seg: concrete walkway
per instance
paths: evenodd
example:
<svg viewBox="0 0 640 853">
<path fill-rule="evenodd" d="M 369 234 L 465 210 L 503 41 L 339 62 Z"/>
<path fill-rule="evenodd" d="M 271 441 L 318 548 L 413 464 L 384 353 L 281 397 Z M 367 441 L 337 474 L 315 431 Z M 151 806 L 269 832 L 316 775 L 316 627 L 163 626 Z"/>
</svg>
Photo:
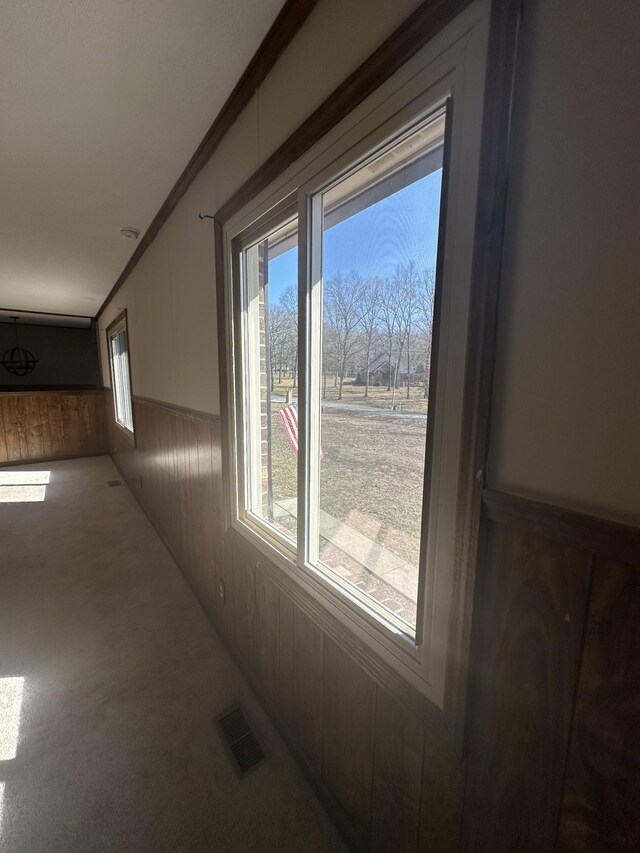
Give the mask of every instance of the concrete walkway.
<svg viewBox="0 0 640 853">
<path fill-rule="evenodd" d="M 125 486 L 110 488 L 106 482 L 120 477 L 107 457 L 3 469 L 0 497 L 0 850 L 10 853 L 56 853 L 200 851 L 340 851 L 345 849 L 334 827 L 250 691 L 167 552 Z M 217 715 L 239 701 L 268 750 L 268 760 L 243 779 L 238 776 L 213 722 Z M 14 482 L 20 471 L 50 471 L 50 477 L 30 476 L 31 495 Z"/>
<path fill-rule="evenodd" d="M 380 579 L 407 598 L 414 605 L 417 597 L 417 573 L 415 568 L 387 548 L 375 542 L 362 533 L 331 515 L 324 510 L 320 510 L 320 535 L 343 552 L 348 557 L 366 569 L 374 576 Z M 297 519 L 297 500 L 292 498 L 274 502 L 274 518 L 280 518 L 287 515 Z"/>
</svg>

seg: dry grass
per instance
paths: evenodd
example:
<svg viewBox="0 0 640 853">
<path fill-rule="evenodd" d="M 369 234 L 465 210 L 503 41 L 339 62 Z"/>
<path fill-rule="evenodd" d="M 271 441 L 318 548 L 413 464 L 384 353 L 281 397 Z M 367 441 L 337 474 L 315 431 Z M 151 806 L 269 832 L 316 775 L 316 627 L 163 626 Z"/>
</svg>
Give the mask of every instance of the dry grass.
<svg viewBox="0 0 640 853">
<path fill-rule="evenodd" d="M 426 421 L 384 417 L 327 409 L 322 416 L 322 444 L 324 456 L 321 471 L 321 508 L 334 517 L 348 524 L 412 564 L 417 564 L 419 551 Z M 274 414 L 272 432 L 274 498 L 278 499 L 295 497 L 296 492 L 296 458 L 275 413 L 282 404 L 273 405 Z"/>
</svg>

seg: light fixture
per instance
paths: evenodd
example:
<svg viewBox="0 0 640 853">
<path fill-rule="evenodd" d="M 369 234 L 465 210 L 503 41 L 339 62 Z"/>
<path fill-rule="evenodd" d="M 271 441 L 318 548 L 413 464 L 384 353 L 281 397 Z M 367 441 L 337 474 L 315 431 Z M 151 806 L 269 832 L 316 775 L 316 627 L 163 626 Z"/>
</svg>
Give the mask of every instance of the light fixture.
<svg viewBox="0 0 640 853">
<path fill-rule="evenodd" d="M 127 239 L 137 240 L 140 233 L 137 229 L 129 227 L 125 227 L 120 229 L 120 235 Z"/>
<path fill-rule="evenodd" d="M 18 316 L 10 316 L 14 322 L 14 326 L 16 339 L 16 346 L 5 351 L 0 362 L 9 372 L 17 376 L 24 376 L 31 373 L 35 368 L 38 362 L 30 351 L 20 347 L 17 326 Z"/>
</svg>

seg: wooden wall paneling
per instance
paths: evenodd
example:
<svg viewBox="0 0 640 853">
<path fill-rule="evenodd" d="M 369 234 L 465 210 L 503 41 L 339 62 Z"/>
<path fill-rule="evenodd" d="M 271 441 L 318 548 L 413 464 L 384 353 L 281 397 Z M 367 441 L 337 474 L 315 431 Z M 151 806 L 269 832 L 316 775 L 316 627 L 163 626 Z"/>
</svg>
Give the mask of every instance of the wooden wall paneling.
<svg viewBox="0 0 640 853">
<path fill-rule="evenodd" d="M 216 509 L 214 497 L 213 463 L 211 429 L 203 424 L 194 423 L 192 439 L 194 443 L 194 460 L 197 471 L 198 487 L 196 498 L 198 505 L 195 509 L 197 518 L 198 556 L 202 584 L 213 611 L 217 612 L 219 599 L 216 578 L 216 550 L 214 520 Z"/>
<path fill-rule="evenodd" d="M 97 443 L 96 452 L 103 452 L 107 446 L 106 421 L 106 408 L 105 404 L 106 400 L 104 393 L 99 395 L 90 395 L 93 407 L 93 412 L 95 427 L 94 437 Z"/>
<path fill-rule="evenodd" d="M 164 509 L 170 536 L 171 547 L 176 555 L 181 555 L 180 540 L 180 523 L 178 499 L 179 459 L 179 449 L 177 445 L 177 427 L 172 416 L 161 416 L 161 428 L 164 438 L 166 463 L 168 467 L 168 477 L 166 489 Z"/>
<path fill-rule="evenodd" d="M 148 476 L 150 480 L 149 488 L 152 494 L 149 503 L 153 506 L 156 523 L 164 531 L 166 536 L 170 536 L 170 530 L 168 506 L 168 497 L 171 479 L 168 456 L 166 446 L 168 439 L 166 432 L 163 428 L 165 426 L 159 412 L 153 410 L 152 415 L 149 419 L 150 436 L 149 451 Z M 146 488 L 144 482 L 142 488 Z"/>
<path fill-rule="evenodd" d="M 16 415 L 15 408 L 16 402 L 14 397 L 0 396 L 0 404 L 2 408 L 5 441 L 7 457 L 7 461 L 11 462 L 20 460 L 23 457 L 20 448 L 18 432 L 16 428 Z"/>
<path fill-rule="evenodd" d="M 40 459 L 45 457 L 42 424 L 40 418 L 40 410 L 36 396 L 26 394 L 21 399 L 24 411 L 24 427 L 28 451 L 28 459 Z"/>
<path fill-rule="evenodd" d="M 16 397 L 11 401 L 14 414 L 14 427 L 17 437 L 17 445 L 19 454 L 17 458 L 25 461 L 30 459 L 25 427 L 25 414 L 24 403 L 21 397 Z"/>
<path fill-rule="evenodd" d="M 245 598 L 246 614 L 246 631 L 244 639 L 245 653 L 245 658 L 251 671 L 256 673 L 256 597 L 255 599 L 256 586 L 255 581 L 258 564 L 255 553 L 249 551 L 245 568 L 246 572 Z"/>
<path fill-rule="evenodd" d="M 178 500 L 179 458 L 179 449 L 176 444 L 177 436 L 177 429 L 172 416 L 164 417 L 160 418 L 162 423 L 161 429 L 164 437 L 166 461 L 168 468 L 168 477 L 166 489 L 164 509 L 168 528 L 170 532 L 170 540 L 172 549 L 176 555 L 181 555 L 180 540 L 180 524 Z"/>
<path fill-rule="evenodd" d="M 627 525 L 568 509 L 490 489 L 483 489 L 483 504 L 489 519 L 498 523 L 526 528 L 561 544 L 590 551 L 599 556 L 623 563 L 640 564 L 640 527 Z"/>
<path fill-rule="evenodd" d="M 468 770 L 463 828 L 463 849 L 484 853 L 518 853 L 552 851 L 554 846 L 587 603 L 591 559 L 588 554 L 560 546 L 523 529 L 491 526 L 481 586 L 476 602 L 477 629 L 472 666 L 476 675 L 470 724 Z"/>
<path fill-rule="evenodd" d="M 180 464 L 179 489 L 179 501 L 181 536 L 184 563 L 187 576 L 192 580 L 194 576 L 194 567 L 195 563 L 193 535 L 194 521 L 191 510 L 191 495 L 193 484 L 189 482 L 190 473 L 189 422 L 176 417 L 180 446 L 179 460 Z"/>
<path fill-rule="evenodd" d="M 72 448 L 76 448 L 81 445 L 79 439 L 80 431 L 78 412 L 75 396 L 67 395 L 61 400 L 61 405 L 63 428 L 63 437 L 66 455 L 71 455 Z"/>
<path fill-rule="evenodd" d="M 68 392 L 46 391 L 18 392 L 0 393 L 0 463 L 10 463 L 36 461 L 104 453 L 107 449 L 105 426 L 105 396 L 103 392 L 88 391 Z"/>
<path fill-rule="evenodd" d="M 209 442 L 211 457 L 211 470 L 214 505 L 214 510 L 208 519 L 213 531 L 214 543 L 214 559 L 219 563 L 223 562 L 224 550 L 225 505 L 222 469 L 222 447 L 221 424 L 219 419 L 210 429 L 209 436 Z"/>
<path fill-rule="evenodd" d="M 255 607 L 256 629 L 256 674 L 275 708 L 279 706 L 280 675 L 279 662 L 279 624 L 280 602 L 279 589 L 262 569 L 258 567 L 255 572 Z"/>
<path fill-rule="evenodd" d="M 65 451 L 64 432 L 62 414 L 62 402 L 60 397 L 56 396 L 48 399 L 49 422 L 51 433 L 51 451 L 53 456 L 63 456 Z M 105 401 L 103 396 L 102 401 L 103 408 L 105 405 Z"/>
<path fill-rule="evenodd" d="M 0 465 L 9 461 L 9 449 L 7 445 L 7 431 L 5 430 L 3 409 L 2 404 L 3 401 L 0 398 Z"/>
<path fill-rule="evenodd" d="M 640 564 L 633 566 L 598 558 L 594 566 L 589 610 L 568 763 L 566 773 L 557 849 L 563 853 L 610 853 L 634 853 L 640 849 Z"/>
<path fill-rule="evenodd" d="M 430 726 L 426 726 L 424 734 L 423 774 L 419 830 L 419 850 L 434 851 L 459 851 L 462 816 L 466 762 L 461 759 L 457 747 L 440 733 L 434 732 Z"/>
<path fill-rule="evenodd" d="M 187 424 L 189 475 L 190 479 L 188 483 L 188 508 L 191 520 L 192 540 L 192 556 L 200 587 L 204 596 L 208 598 L 209 590 L 207 582 L 207 574 L 205 561 L 203 521 L 204 507 L 204 500 L 203 483 L 200 474 L 199 450 L 197 425 L 191 421 Z"/>
<path fill-rule="evenodd" d="M 83 453 L 90 453 L 92 446 L 92 430 L 90 420 L 90 414 L 86 396 L 76 396 L 76 409 L 78 413 L 78 441 Z"/>
<path fill-rule="evenodd" d="M 48 459 L 53 455 L 52 444 L 52 435 L 49 404 L 49 400 L 45 397 L 37 396 L 35 400 L 38 410 L 41 429 L 43 449 L 43 456 Z"/>
<path fill-rule="evenodd" d="M 201 541 L 202 533 L 200 519 L 202 507 L 200 491 L 200 484 L 197 455 L 197 444 L 195 438 L 195 424 L 190 421 L 184 421 L 185 474 L 185 511 L 187 519 L 188 556 L 191 566 L 191 570 L 199 588 L 205 593 L 203 568 L 201 562 Z"/>
<path fill-rule="evenodd" d="M 186 425 L 182 419 L 176 416 L 170 416 L 171 432 L 174 450 L 175 474 L 175 496 L 173 502 L 173 509 L 175 520 L 175 545 L 179 560 L 188 573 L 189 567 L 188 549 L 189 543 L 189 533 L 188 528 L 189 522 L 186 504 L 186 460 L 184 432 Z"/>
<path fill-rule="evenodd" d="M 325 635 L 324 640 L 323 724 L 322 741 L 322 775 L 363 839 L 370 839 L 374 750 L 374 734 L 376 683 L 337 645 Z"/>
<path fill-rule="evenodd" d="M 422 770 L 424 739 L 424 730 L 418 719 L 401 705 L 382 687 L 378 686 L 376 698 L 375 727 L 375 751 L 373 781 L 371 849 L 375 853 L 413 853 L 417 850 L 422 781 Z"/>
<path fill-rule="evenodd" d="M 279 666 L 279 700 L 278 707 L 280 715 L 289 732 L 294 731 L 294 629 L 294 603 L 284 591 L 279 590 L 279 627 L 278 640 L 279 650 L 278 654 Z"/>
<path fill-rule="evenodd" d="M 293 643 L 294 651 L 293 668 L 293 731 L 299 745 L 315 766 L 320 768 L 322 755 L 324 645 L 324 635 L 320 627 L 298 605 L 294 605 L 293 616 Z"/>
<path fill-rule="evenodd" d="M 170 439 L 167 433 L 165 418 L 159 412 L 154 410 L 151 425 L 153 433 L 150 468 L 150 476 L 152 480 L 151 488 L 156 498 L 154 502 L 157 522 L 169 540 L 172 540 L 172 525 L 170 516 L 169 497 L 172 484 L 172 472 L 170 465 L 168 449 Z"/>
<path fill-rule="evenodd" d="M 231 555 L 231 576 L 228 575 L 228 605 L 227 624 L 230 640 L 236 650 L 237 649 L 243 661 L 254 673 L 255 643 L 255 554 L 248 548 L 234 548 Z"/>
</svg>

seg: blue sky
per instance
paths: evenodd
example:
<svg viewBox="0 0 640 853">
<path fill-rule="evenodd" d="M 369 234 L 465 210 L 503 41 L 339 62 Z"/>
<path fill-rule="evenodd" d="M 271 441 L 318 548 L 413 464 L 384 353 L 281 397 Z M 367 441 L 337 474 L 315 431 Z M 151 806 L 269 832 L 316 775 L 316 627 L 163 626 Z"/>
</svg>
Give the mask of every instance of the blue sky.
<svg viewBox="0 0 640 853">
<path fill-rule="evenodd" d="M 328 278 L 337 272 L 347 273 L 354 270 L 365 276 L 390 277 L 398 265 L 407 265 L 412 259 L 420 270 L 434 268 L 436 259 L 438 222 L 442 171 L 437 170 L 400 191 L 327 230 L 324 235 L 323 256 L 324 277 Z M 269 302 L 276 305 L 284 290 L 291 284 L 297 285 L 297 249 L 292 249 L 269 263 Z"/>
</svg>

